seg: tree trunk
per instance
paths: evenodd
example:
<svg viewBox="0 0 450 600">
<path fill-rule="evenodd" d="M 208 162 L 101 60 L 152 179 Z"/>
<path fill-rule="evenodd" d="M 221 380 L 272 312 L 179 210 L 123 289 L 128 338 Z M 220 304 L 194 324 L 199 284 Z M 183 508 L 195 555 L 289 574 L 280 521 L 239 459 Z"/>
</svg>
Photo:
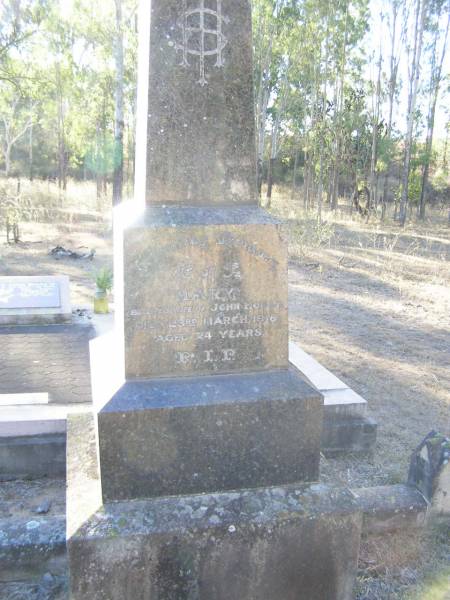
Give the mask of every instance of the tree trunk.
<svg viewBox="0 0 450 600">
<path fill-rule="evenodd" d="M 344 105 L 344 97 L 345 69 L 347 61 L 348 25 L 349 6 L 347 2 L 346 8 L 344 32 L 342 47 L 342 57 L 336 75 L 336 83 L 335 100 L 336 104 L 335 108 L 336 112 L 334 118 L 335 145 L 333 167 L 331 201 L 331 208 L 336 211 L 337 203 L 339 176 L 339 167 L 341 159 L 342 136 L 341 117 L 343 113 Z"/>
<path fill-rule="evenodd" d="M 115 0 L 116 18 L 116 24 L 115 47 L 114 51 L 115 57 L 116 76 L 115 103 L 115 136 L 114 159 L 113 186 L 113 197 L 112 202 L 114 207 L 122 201 L 123 177 L 123 154 L 124 112 L 123 88 L 124 84 L 124 66 L 123 43 L 122 12 L 122 0 Z"/>
<path fill-rule="evenodd" d="M 5 176 L 8 177 L 10 173 L 11 165 L 11 146 L 12 145 L 8 144 L 5 149 L 4 153 L 5 157 Z"/>
<path fill-rule="evenodd" d="M 272 59 L 273 36 L 274 24 L 271 22 L 268 33 L 266 31 L 268 42 L 267 47 L 261 47 L 261 51 L 255 58 L 260 75 L 257 82 L 256 105 L 256 138 L 257 160 L 257 183 L 259 196 L 261 196 L 263 173 L 264 156 L 267 114 L 268 105 L 270 98 L 271 78 L 270 67 Z M 261 40 L 265 37 L 263 21 L 260 17 L 258 27 L 255 33 L 255 39 Z"/>
<path fill-rule="evenodd" d="M 263 166 L 262 162 L 260 158 L 258 158 L 257 163 L 257 183 L 258 195 L 260 198 L 262 190 L 263 172 Z"/>
<path fill-rule="evenodd" d="M 269 160 L 268 166 L 267 183 L 267 191 L 266 195 L 267 201 L 267 207 L 270 208 L 271 204 L 272 195 L 273 181 L 273 170 L 275 163 L 276 159 L 271 157 Z"/>
<path fill-rule="evenodd" d="M 305 152 L 304 166 L 303 187 L 303 204 L 306 211 L 309 209 L 309 153 L 307 149 Z"/>
<path fill-rule="evenodd" d="M 373 105 L 374 110 L 372 126 L 372 139 L 371 152 L 370 175 L 370 199 L 369 201 L 370 205 L 368 208 L 377 206 L 376 179 L 377 147 L 378 145 L 378 126 L 380 113 L 381 95 L 381 70 L 382 62 L 381 45 L 380 47 L 378 67 L 378 71 L 375 101 Z"/>
<path fill-rule="evenodd" d="M 57 99 L 57 109 L 58 129 L 57 133 L 58 147 L 57 154 L 58 176 L 58 189 L 65 189 L 65 153 L 64 130 L 63 102 L 60 64 L 58 62 L 55 67 L 56 71 Z"/>
<path fill-rule="evenodd" d="M 394 1 L 392 4 L 392 20 L 391 39 L 390 67 L 388 92 L 389 102 L 389 108 L 387 128 L 387 132 L 386 136 L 388 141 L 390 141 L 392 136 L 393 116 L 394 99 L 397 86 L 397 80 L 399 61 L 399 56 L 395 54 L 396 37 L 398 14 L 398 6 Z M 388 191 L 389 178 L 391 167 L 390 155 L 388 157 L 383 185 L 382 208 L 381 220 L 384 220 L 386 214 Z"/>
<path fill-rule="evenodd" d="M 328 15 L 327 16 L 325 51 L 325 66 L 323 78 L 323 85 L 321 103 L 321 114 L 322 134 L 320 139 L 319 160 L 319 171 L 318 192 L 317 197 L 318 201 L 317 206 L 317 218 L 319 225 L 322 221 L 323 188 L 325 166 L 324 164 L 325 139 L 323 135 L 323 129 L 325 126 L 326 119 L 327 101 L 328 66 L 329 54 L 329 38 Z"/>
<path fill-rule="evenodd" d="M 447 156 L 448 152 L 449 140 L 450 126 L 449 128 L 450 123 L 447 123 L 446 130 L 446 137 L 445 137 L 443 153 L 442 166 L 443 170 L 445 171 L 447 170 L 448 162 Z"/>
<path fill-rule="evenodd" d="M 298 163 L 299 153 L 298 148 L 295 153 L 294 163 L 293 174 L 292 182 L 291 197 L 292 201 L 295 197 L 296 193 L 297 181 L 296 182 L 297 177 L 297 173 Z"/>
<path fill-rule="evenodd" d="M 424 221 L 427 195 L 427 189 L 429 174 L 433 140 L 436 107 L 437 103 L 442 76 L 442 69 L 446 53 L 448 35 L 450 24 L 450 13 L 448 16 L 447 23 L 443 45 L 440 59 L 438 64 L 436 64 L 436 48 L 440 30 L 437 26 L 434 40 L 431 72 L 430 81 L 430 102 L 427 123 L 427 132 L 425 154 L 425 163 L 423 169 L 419 210 L 419 218 Z M 438 19 L 441 16 L 439 12 Z"/>
<path fill-rule="evenodd" d="M 414 121 L 420 72 L 420 64 L 422 49 L 425 20 L 427 12 L 428 0 L 417 0 L 416 9 L 416 18 L 414 42 L 413 60 L 411 70 L 410 90 L 408 101 L 407 130 L 405 141 L 405 145 L 402 180 L 402 189 L 399 212 L 399 220 L 401 225 L 404 226 L 407 217 L 410 169 L 412 152 Z"/>
<path fill-rule="evenodd" d="M 321 151 L 320 157 L 319 178 L 317 198 L 318 201 L 317 206 L 317 220 L 320 225 L 322 221 L 322 213 L 323 191 L 323 167 L 324 169 L 323 162 L 323 154 Z"/>
<path fill-rule="evenodd" d="M 33 175 L 34 177 L 33 170 L 33 124 L 30 125 L 29 134 L 29 146 L 28 150 L 29 150 L 28 154 L 29 170 L 29 180 L 33 182 Z"/>
</svg>

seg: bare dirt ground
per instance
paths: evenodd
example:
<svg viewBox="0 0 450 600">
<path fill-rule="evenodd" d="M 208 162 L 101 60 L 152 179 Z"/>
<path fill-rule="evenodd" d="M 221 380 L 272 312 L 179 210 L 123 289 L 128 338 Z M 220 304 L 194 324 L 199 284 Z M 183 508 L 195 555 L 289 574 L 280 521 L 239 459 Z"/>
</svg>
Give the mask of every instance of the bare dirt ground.
<svg viewBox="0 0 450 600">
<path fill-rule="evenodd" d="M 0 275 L 36 275 L 40 274 L 59 275 L 69 275 L 71 284 L 71 298 L 73 307 L 91 305 L 95 287 L 95 275 L 104 266 L 112 267 L 112 254 L 111 227 L 109 221 L 94 221 L 89 214 L 84 213 L 80 216 L 71 217 L 81 221 L 50 223 L 22 223 L 21 228 L 21 241 L 17 244 L 8 245 L 0 237 Z M 92 248 L 96 251 L 93 259 L 56 258 L 48 253 L 58 245 L 81 254 L 88 253 Z"/>
<path fill-rule="evenodd" d="M 373 457 L 362 458 L 352 457 L 322 461 L 323 480 L 355 486 L 381 485 L 405 481 L 411 452 L 432 428 L 450 434 L 450 229 L 446 226 L 445 215 L 435 214 L 423 225 L 411 225 L 401 231 L 396 225 L 365 224 L 355 215 L 353 219 L 324 214 L 325 223 L 318 226 L 312 217 L 305 216 L 294 203 L 277 195 L 272 210 L 288 220 L 286 230 L 290 243 L 290 262 L 289 277 L 291 337 L 325 366 L 369 401 L 370 414 L 379 424 L 378 442 Z M 91 305 L 94 286 L 93 276 L 100 267 L 113 264 L 110 219 L 93 221 L 74 215 L 69 222 L 23 223 L 21 244 L 9 245 L 0 240 L 0 274 L 67 274 L 71 278 L 73 307 Z M 355 598 L 367 600 L 390 599 L 450 599 L 450 524 L 441 523 L 421 538 L 408 541 L 391 540 L 396 549 L 387 556 L 381 542 L 363 545 L 360 576 Z M 57 245 L 79 251 L 96 249 L 94 260 L 54 259 L 48 251 Z M 412 554 L 404 551 L 412 543 L 415 550 Z"/>
</svg>

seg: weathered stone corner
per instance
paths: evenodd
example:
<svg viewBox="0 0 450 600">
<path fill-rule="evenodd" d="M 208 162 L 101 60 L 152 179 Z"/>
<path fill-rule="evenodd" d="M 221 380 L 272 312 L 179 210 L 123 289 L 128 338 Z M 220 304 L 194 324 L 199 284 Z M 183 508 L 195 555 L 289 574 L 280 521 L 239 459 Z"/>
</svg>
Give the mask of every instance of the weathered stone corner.
<svg viewBox="0 0 450 600">
<path fill-rule="evenodd" d="M 412 455 L 408 479 L 408 483 L 415 486 L 419 489 L 430 504 L 430 514 L 438 516 L 446 516 L 450 515 L 450 438 L 435 431 L 431 431 L 419 445 Z"/>
</svg>

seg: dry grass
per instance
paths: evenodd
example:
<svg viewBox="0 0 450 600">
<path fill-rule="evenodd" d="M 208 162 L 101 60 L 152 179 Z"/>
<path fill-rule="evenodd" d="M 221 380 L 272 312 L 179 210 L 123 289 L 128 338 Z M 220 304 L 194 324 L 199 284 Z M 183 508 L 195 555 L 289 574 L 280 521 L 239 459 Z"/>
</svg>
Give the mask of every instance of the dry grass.
<svg viewBox="0 0 450 600">
<path fill-rule="evenodd" d="M 315 216 L 304 212 L 300 203 L 291 200 L 289 195 L 278 190 L 273 200 L 272 212 L 286 219 L 291 261 L 289 277 L 291 337 L 323 364 L 369 401 L 369 413 L 379 424 L 378 439 L 373 458 L 364 460 L 354 457 L 322 461 L 322 476 L 326 482 L 357 487 L 405 482 L 411 452 L 431 429 L 450 431 L 450 232 L 445 211 L 429 210 L 425 223 L 413 221 L 402 229 L 390 218 L 381 224 L 374 221 L 366 223 L 356 213 L 323 211 L 323 220 L 319 225 Z M 356 597 L 362 600 L 421 600 L 446 597 L 450 592 L 450 585 L 446 571 L 450 562 L 450 537 L 448 526 L 440 532 L 435 530 L 423 539 L 397 536 L 386 539 L 368 539 L 362 546 L 361 574 Z"/>
</svg>

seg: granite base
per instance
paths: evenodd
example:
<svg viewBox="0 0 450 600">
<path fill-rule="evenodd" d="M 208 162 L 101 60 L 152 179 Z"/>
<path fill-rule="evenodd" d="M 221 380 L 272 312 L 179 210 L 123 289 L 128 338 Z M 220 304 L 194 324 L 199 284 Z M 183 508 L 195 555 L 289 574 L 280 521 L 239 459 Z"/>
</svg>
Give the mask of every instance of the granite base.
<svg viewBox="0 0 450 600">
<path fill-rule="evenodd" d="M 347 489 L 331 489 L 322 485 L 295 485 L 213 494 L 178 496 L 102 504 L 93 425 L 86 416 L 73 416 L 68 421 L 68 457 L 67 536 L 71 600 L 146 600 L 150 598 L 169 600 L 252 600 L 350 600 L 356 571 L 362 516 L 353 496 Z"/>
<path fill-rule="evenodd" d="M 103 501 L 109 501 L 180 494 L 203 493 L 318 480 L 322 423 L 322 395 L 302 380 L 297 370 L 293 368 L 262 373 L 226 375 L 126 382 L 97 414 L 98 437 Z"/>
</svg>

